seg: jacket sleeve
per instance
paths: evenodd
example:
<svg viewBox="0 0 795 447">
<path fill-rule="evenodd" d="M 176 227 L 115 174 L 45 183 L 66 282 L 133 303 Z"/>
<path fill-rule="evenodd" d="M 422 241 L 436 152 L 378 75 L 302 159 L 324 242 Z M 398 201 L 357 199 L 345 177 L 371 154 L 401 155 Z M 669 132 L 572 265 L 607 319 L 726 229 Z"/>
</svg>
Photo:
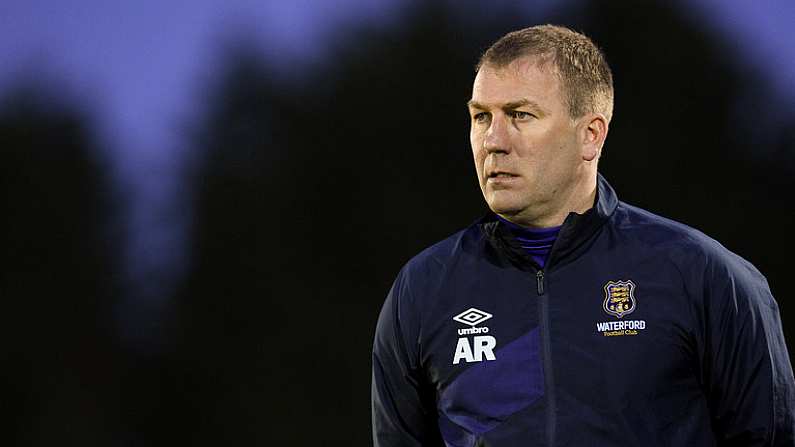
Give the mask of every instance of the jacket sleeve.
<svg viewBox="0 0 795 447">
<path fill-rule="evenodd" d="M 439 434 L 434 395 L 420 367 L 418 358 L 417 337 L 419 324 L 416 315 L 411 314 L 408 303 L 410 297 L 406 286 L 405 269 L 398 277 L 387 297 L 380 314 L 377 324 L 372 357 L 372 385 L 371 390 L 373 438 L 375 447 L 407 446 L 431 446 L 444 445 Z"/>
<path fill-rule="evenodd" d="M 795 381 L 783 335 L 778 308 L 765 279 L 752 265 L 737 257 L 726 264 L 708 267 L 704 289 L 704 330 L 705 342 L 703 346 L 702 373 L 712 418 L 712 424 L 719 446 L 795 446 Z"/>
</svg>

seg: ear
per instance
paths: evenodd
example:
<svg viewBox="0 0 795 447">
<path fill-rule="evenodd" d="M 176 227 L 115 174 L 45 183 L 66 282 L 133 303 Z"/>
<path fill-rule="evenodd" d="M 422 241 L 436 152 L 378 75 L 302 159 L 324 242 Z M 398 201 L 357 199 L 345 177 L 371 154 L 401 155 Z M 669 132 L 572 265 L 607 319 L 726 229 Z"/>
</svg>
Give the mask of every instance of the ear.
<svg viewBox="0 0 795 447">
<path fill-rule="evenodd" d="M 591 113 L 584 116 L 582 120 L 579 134 L 582 151 L 583 160 L 590 162 L 598 160 L 602 148 L 608 131 L 608 124 L 604 115 L 600 113 Z"/>
</svg>

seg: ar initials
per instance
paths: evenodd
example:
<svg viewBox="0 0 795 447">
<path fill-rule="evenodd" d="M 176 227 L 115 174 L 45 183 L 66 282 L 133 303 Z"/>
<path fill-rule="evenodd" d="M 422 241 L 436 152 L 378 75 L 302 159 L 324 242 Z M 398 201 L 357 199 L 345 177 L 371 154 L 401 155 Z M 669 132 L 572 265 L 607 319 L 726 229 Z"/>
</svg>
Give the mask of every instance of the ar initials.
<svg viewBox="0 0 795 447">
<path fill-rule="evenodd" d="M 459 363 L 463 358 L 467 363 L 474 362 L 478 362 L 483 361 L 483 356 L 485 355 L 486 360 L 496 360 L 493 350 L 496 346 L 496 339 L 492 336 L 474 336 L 474 353 L 468 338 L 459 338 L 453 360 L 454 365 Z"/>
</svg>

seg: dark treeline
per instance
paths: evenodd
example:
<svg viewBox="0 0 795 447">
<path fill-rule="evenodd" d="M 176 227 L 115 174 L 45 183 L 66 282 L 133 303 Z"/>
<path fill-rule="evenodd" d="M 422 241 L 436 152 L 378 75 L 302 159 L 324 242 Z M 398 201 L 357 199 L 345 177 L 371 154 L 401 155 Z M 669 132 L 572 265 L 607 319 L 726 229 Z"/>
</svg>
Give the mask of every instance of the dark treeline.
<svg viewBox="0 0 795 447">
<path fill-rule="evenodd" d="M 110 319 L 115 287 L 114 272 L 119 261 L 110 258 L 118 248 L 108 225 L 115 214 L 109 180 L 101 166 L 95 160 L 99 149 L 89 138 L 85 119 L 75 107 L 56 103 L 40 89 L 29 86 L 8 97 L 0 105 L 0 183 L 2 187 L 2 272 L 0 276 L 0 298 L 2 302 L 0 392 L 4 417 L 2 421 L 2 444 L 7 445 L 107 445 L 113 440 L 118 408 L 119 353 L 114 341 Z"/>
<path fill-rule="evenodd" d="M 243 49 L 233 53 L 203 133 L 197 138 L 207 150 L 204 166 L 197 174 L 194 266 L 179 300 L 178 346 L 174 358 L 176 384 L 169 385 L 170 397 L 191 444 L 367 445 L 369 441 L 369 396 L 371 336 L 377 313 L 394 275 L 404 261 L 422 247 L 476 218 L 483 211 L 467 144 L 467 89 L 480 36 L 467 36 L 436 11 L 424 11 L 401 36 L 368 31 L 342 42 L 327 71 L 308 76 L 300 86 L 275 83 L 254 52 Z"/>
<path fill-rule="evenodd" d="M 208 95 L 206 115 L 192 141 L 201 161 L 190 179 L 194 210 L 189 271 L 175 298 L 166 351 L 149 355 L 124 351 L 106 337 L 109 265 L 101 226 L 108 209 L 102 198 L 103 174 L 86 158 L 91 146 L 78 121 L 18 112 L 16 105 L 0 115 L 3 136 L 13 135 L 3 167 L 11 215 L 6 254 L 16 267 L 3 273 L 3 298 L 18 316 L 4 327 L 4 340 L 28 340 L 10 350 L 15 366 L 3 372 L 5 392 L 20 409 L 8 427 L 29 445 L 50 445 L 67 428 L 96 445 L 108 437 L 136 445 L 369 445 L 370 343 L 378 311 L 397 271 L 416 252 L 477 219 L 485 210 L 471 160 L 465 102 L 469 99 L 474 63 L 482 47 L 505 32 L 534 22 L 518 13 L 474 27 L 474 20 L 453 19 L 449 10 L 418 4 L 399 29 L 357 29 L 342 34 L 325 66 L 287 82 L 273 75 L 278 60 L 262 60 L 256 47 L 230 45 L 223 75 Z M 794 338 L 795 306 L 788 304 L 794 288 L 786 280 L 786 255 L 793 246 L 793 211 L 781 206 L 793 188 L 792 159 L 781 156 L 795 147 L 791 126 L 771 127 L 761 142 L 752 110 L 738 122 L 737 99 L 752 109 L 765 104 L 765 85 L 733 64 L 733 55 L 678 13 L 649 1 L 632 11 L 604 1 L 556 20 L 587 32 L 605 49 L 616 77 L 616 111 L 601 166 L 622 199 L 697 227 L 756 264 L 766 274 L 780 303 L 790 341 Z"/>
</svg>

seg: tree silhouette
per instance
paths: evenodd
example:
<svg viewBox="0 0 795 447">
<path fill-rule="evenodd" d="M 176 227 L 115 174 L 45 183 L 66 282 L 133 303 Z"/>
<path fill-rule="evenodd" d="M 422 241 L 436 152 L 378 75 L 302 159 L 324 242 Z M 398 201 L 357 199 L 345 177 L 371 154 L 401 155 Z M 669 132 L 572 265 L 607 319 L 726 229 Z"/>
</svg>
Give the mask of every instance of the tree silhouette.
<svg viewBox="0 0 795 447">
<path fill-rule="evenodd" d="M 9 445 L 104 444 L 110 442 L 118 413 L 114 398 L 117 357 L 107 322 L 114 284 L 108 222 L 112 216 L 106 179 L 94 157 L 97 148 L 87 136 L 86 120 L 71 107 L 60 105 L 39 86 L 19 88 L 0 105 L 0 129 L 2 156 L 0 180 L 3 192 L 2 226 L 3 266 L 0 284 L 4 319 L 0 332 L 4 362 L 0 374 L 5 415 L 3 434 Z"/>
</svg>

